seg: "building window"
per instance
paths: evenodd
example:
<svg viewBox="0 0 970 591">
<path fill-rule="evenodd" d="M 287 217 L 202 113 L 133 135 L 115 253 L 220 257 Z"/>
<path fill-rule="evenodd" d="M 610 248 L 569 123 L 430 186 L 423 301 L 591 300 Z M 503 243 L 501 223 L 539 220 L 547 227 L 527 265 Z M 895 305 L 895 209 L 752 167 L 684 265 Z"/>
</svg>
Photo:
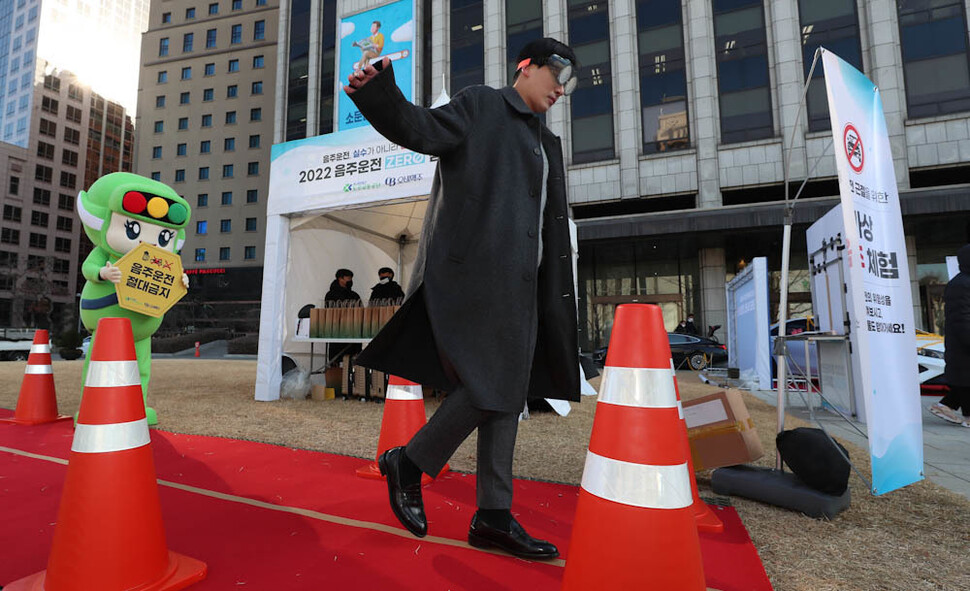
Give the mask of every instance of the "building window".
<svg viewBox="0 0 970 591">
<path fill-rule="evenodd" d="M 35 167 L 35 180 L 49 183 L 52 182 L 53 168 L 51 167 L 38 164 Z"/>
<path fill-rule="evenodd" d="M 334 130 L 334 112 L 336 67 L 335 63 L 336 53 L 336 29 L 337 25 L 336 8 L 337 0 L 323 0 L 323 17 L 324 27 L 322 28 L 321 55 L 318 61 L 319 67 L 319 94 L 317 127 L 316 134 L 328 134 Z"/>
<path fill-rule="evenodd" d="M 18 195 L 19 193 L 20 177 L 14 176 L 10 176 L 9 182 L 8 193 L 11 195 Z"/>
<path fill-rule="evenodd" d="M 451 0 L 450 5 L 450 72 L 451 76 L 450 85 L 453 93 L 468 86 L 484 83 L 484 30 L 483 25 L 484 17 L 483 2 L 479 0 Z"/>
<path fill-rule="evenodd" d="M 10 205 L 4 205 L 3 212 L 3 219 L 6 221 L 21 222 L 22 218 L 22 208 Z"/>
<path fill-rule="evenodd" d="M 207 154 L 211 152 L 211 140 L 204 140 L 200 142 L 200 147 L 199 149 L 201 154 Z"/>
<path fill-rule="evenodd" d="M 195 254 L 194 258 L 195 262 L 205 262 L 206 258 L 206 248 L 195 248 Z"/>
<path fill-rule="evenodd" d="M 242 25 L 238 24 L 231 26 L 231 33 L 230 44 L 237 44 L 241 43 L 242 39 Z"/>
<path fill-rule="evenodd" d="M 187 130 L 188 128 L 188 118 L 186 117 L 182 117 L 178 119 L 178 130 Z"/>
<path fill-rule="evenodd" d="M 234 174 L 234 164 L 224 164 L 222 170 L 222 178 L 233 178 Z"/>
<path fill-rule="evenodd" d="M 258 55 L 253 57 L 253 63 L 252 65 L 253 69 L 260 69 L 264 68 L 264 55 Z"/>
<path fill-rule="evenodd" d="M 310 0 L 291 0 L 291 13 L 289 37 L 289 51 L 290 59 L 288 63 L 286 105 L 286 130 L 285 137 L 287 141 L 307 137 L 306 125 L 308 100 L 308 79 L 310 19 Z M 255 56 L 254 62 L 258 57 L 262 68 L 262 56 Z"/>
<path fill-rule="evenodd" d="M 49 221 L 49 214 L 44 212 L 37 211 L 33 211 L 31 214 L 31 225 L 45 228 L 48 227 Z"/>
<path fill-rule="evenodd" d="M 170 12 L 166 12 L 162 14 L 161 20 L 162 24 L 168 24 L 172 22 L 171 19 L 171 14 Z"/>
<path fill-rule="evenodd" d="M 79 154 L 73 150 L 63 149 L 62 152 L 62 164 L 66 166 L 73 167 L 77 167 L 78 162 L 79 158 Z"/>
<path fill-rule="evenodd" d="M 200 167 L 198 170 L 198 180 L 202 181 L 203 180 L 209 180 L 209 167 Z"/>
<path fill-rule="evenodd" d="M 166 99 L 165 95 L 158 95 L 160 96 L 156 96 L 155 105 L 156 108 L 164 108 L 165 106 L 165 99 Z"/>
<path fill-rule="evenodd" d="M 57 100 L 50 97 L 44 96 L 42 99 L 42 111 L 53 114 L 56 116 L 58 112 L 59 108 L 59 104 Z"/>
<path fill-rule="evenodd" d="M 257 231 L 257 218 L 253 217 L 250 217 L 245 219 L 245 230 L 248 232 L 253 232 Z"/>
<path fill-rule="evenodd" d="M 190 67 L 183 67 L 181 70 L 181 80 L 190 80 L 192 77 L 192 68 Z"/>
<path fill-rule="evenodd" d="M 242 0 L 232 0 L 231 7 L 233 11 L 240 10 L 242 9 Z"/>
<path fill-rule="evenodd" d="M 256 257 L 256 246 L 245 246 L 244 255 L 245 260 L 254 260 Z"/>
<path fill-rule="evenodd" d="M 612 91 L 611 43 L 609 28 L 609 11 L 607 2 L 574 1 L 569 3 L 568 18 L 570 44 L 582 65 L 577 86 L 570 99 L 571 112 L 574 162 L 589 162 L 611 159 L 615 157 Z"/>
<path fill-rule="evenodd" d="M 64 141 L 70 144 L 75 145 L 79 145 L 80 141 L 80 131 L 69 127 L 64 127 Z"/>
<path fill-rule="evenodd" d="M 33 200 L 34 204 L 45 206 L 49 206 L 51 201 L 51 191 L 47 189 L 38 188 L 34 188 Z M 70 203 L 70 209 L 73 209 L 73 197 Z M 61 209 L 65 209 L 63 206 Z"/>
<path fill-rule="evenodd" d="M 0 242 L 7 244 L 12 244 L 19 245 L 20 231 L 15 229 L 7 228 L 3 228 L 0 231 Z"/>
<path fill-rule="evenodd" d="M 228 62 L 228 71 L 231 72 L 238 72 L 239 70 L 239 60 L 237 59 L 230 59 Z"/>
<path fill-rule="evenodd" d="M 928 117 L 970 110 L 970 58 L 968 54 L 967 20 L 964 3 L 959 0 L 935 0 L 931 2 L 907 2 L 897 1 L 908 116 L 912 118 Z"/>
<path fill-rule="evenodd" d="M 176 149 L 176 155 L 179 156 L 186 156 L 187 154 L 187 144 L 185 143 L 178 143 Z"/>
<path fill-rule="evenodd" d="M 204 114 L 201 118 L 201 127 L 208 128 L 212 126 L 212 114 Z"/>
<path fill-rule="evenodd" d="M 231 256 L 230 255 L 231 251 L 230 247 L 220 247 L 219 252 L 219 261 L 226 261 L 230 260 Z"/>
<path fill-rule="evenodd" d="M 209 102 L 213 100 L 214 98 L 214 90 L 210 88 L 208 89 L 204 89 L 203 92 L 203 102 Z"/>
<path fill-rule="evenodd" d="M 158 56 L 160 57 L 169 56 L 169 37 L 159 39 L 159 45 Z"/>
<path fill-rule="evenodd" d="M 73 230 L 73 219 L 69 217 L 61 216 L 57 216 L 56 225 L 57 230 L 69 232 Z"/>
<path fill-rule="evenodd" d="M 60 79 L 53 75 L 45 75 L 43 85 L 45 89 L 54 91 L 55 92 L 60 92 Z"/>
<path fill-rule="evenodd" d="M 249 135 L 249 148 L 260 148 L 260 135 Z"/>
<path fill-rule="evenodd" d="M 80 86 L 73 84 L 69 84 L 68 91 L 68 98 L 77 101 L 83 101 L 83 91 Z"/>
<path fill-rule="evenodd" d="M 762 0 L 713 0 L 714 14 L 714 25 L 720 111 L 721 143 L 726 144 L 772 137 L 773 133 L 773 124 L 767 56 L 764 9 Z"/>
<path fill-rule="evenodd" d="M 162 121 L 155 121 L 154 124 L 154 133 L 163 133 L 164 129 L 164 122 Z"/>
<path fill-rule="evenodd" d="M 208 201 L 208 193 L 202 193 L 197 195 L 197 207 L 207 207 Z"/>
<path fill-rule="evenodd" d="M 49 160 L 53 160 L 55 152 L 55 146 L 41 141 L 38 142 L 37 157 Z"/>
<path fill-rule="evenodd" d="M 231 232 L 231 219 L 222 219 L 220 222 L 220 233 L 227 233 Z"/>
<path fill-rule="evenodd" d="M 224 151 L 231 152 L 235 150 L 235 140 L 233 137 L 224 138 Z"/>
<path fill-rule="evenodd" d="M 162 158 L 163 150 L 162 146 L 154 146 L 152 149 L 152 159 L 160 159 Z"/>
<path fill-rule="evenodd" d="M 259 173 L 259 162 L 249 162 L 247 165 L 247 176 L 257 176 Z"/>
<path fill-rule="evenodd" d="M 235 124 L 236 122 L 236 112 L 234 111 L 228 111 L 225 115 L 225 123 L 228 124 Z"/>
<path fill-rule="evenodd" d="M 803 70 L 805 78 L 809 73 L 817 48 L 823 46 L 836 54 L 859 70 L 863 71 L 859 34 L 858 17 L 854 0 L 829 0 L 825 2 L 814 2 L 807 0 L 799 0 L 799 11 L 802 36 Z M 808 88 L 807 103 L 809 131 L 822 131 L 830 129 L 830 119 L 823 70 L 820 64 L 815 67 L 812 84 Z"/>
<path fill-rule="evenodd" d="M 60 174 L 60 179 L 59 183 L 61 187 L 73 189 L 76 188 L 77 182 L 77 175 L 73 173 L 62 171 Z"/>
<path fill-rule="evenodd" d="M 67 253 L 71 253 L 71 246 L 72 242 L 71 239 L 60 237 L 55 237 L 55 244 L 54 248 L 56 252 Z"/>
<path fill-rule="evenodd" d="M 68 104 L 66 110 L 66 115 L 67 119 L 73 122 L 77 123 L 81 123 L 82 115 L 81 109 L 74 107 Z"/>
<path fill-rule="evenodd" d="M 187 92 L 181 92 L 180 95 L 180 105 L 185 105 L 190 103 L 190 92 L 186 91 Z"/>
<path fill-rule="evenodd" d="M 263 85 L 262 81 L 254 81 L 251 86 L 251 95 L 263 95 Z"/>
<path fill-rule="evenodd" d="M 541 0 L 505 0 L 506 16 L 506 34 L 508 83 L 511 84 L 517 67 L 517 58 L 520 50 L 528 43 L 543 37 L 543 13 Z"/>
<path fill-rule="evenodd" d="M 256 6 L 258 7 L 267 5 L 266 4 L 266 0 L 256 0 Z"/>
<path fill-rule="evenodd" d="M 208 14 L 211 15 L 217 15 L 219 10 L 219 6 L 218 3 L 210 3 L 208 7 Z"/>
<path fill-rule="evenodd" d="M 265 20 L 259 20 L 254 23 L 254 35 L 253 39 L 256 41 L 263 40 L 265 39 Z"/>
<path fill-rule="evenodd" d="M 29 246 L 40 249 L 47 249 L 47 237 L 45 234 L 33 233 L 29 233 Z"/>
<path fill-rule="evenodd" d="M 261 108 L 252 108 L 250 111 L 250 121 L 261 121 Z"/>
<path fill-rule="evenodd" d="M 246 200 L 247 204 L 251 204 L 258 203 L 258 190 L 254 189 L 248 189 L 247 192 L 247 198 Z"/>
<path fill-rule="evenodd" d="M 184 53 L 193 52 L 194 33 L 187 33 L 183 35 L 183 45 L 182 52 Z"/>
<path fill-rule="evenodd" d="M 649 2 L 642 0 L 637 3 L 637 17 L 640 91 L 643 134 L 643 152 L 648 154 L 688 148 L 690 144 L 687 91 L 681 0 L 662 0 L 658 2 Z"/>
<path fill-rule="evenodd" d="M 215 48 L 217 44 L 217 29 L 208 29 L 206 32 L 206 37 L 205 48 Z"/>
<path fill-rule="evenodd" d="M 221 197 L 221 205 L 225 206 L 232 205 L 232 191 L 225 191 L 227 192 L 222 192 Z"/>
<path fill-rule="evenodd" d="M 73 195 L 65 194 L 59 194 L 58 209 L 68 211 L 73 211 L 74 207 L 74 203 L 75 199 Z M 47 204 L 51 203 L 50 202 L 50 194 L 48 190 L 47 195 Z"/>
<path fill-rule="evenodd" d="M 39 134 L 52 137 L 56 137 L 57 125 L 55 122 L 51 121 L 41 118 L 39 128 Z"/>
<path fill-rule="evenodd" d="M 70 261 L 63 259 L 55 258 L 53 262 L 53 272 L 56 274 L 68 274 L 70 271 Z"/>
<path fill-rule="evenodd" d="M 179 183 L 185 181 L 185 169 L 175 169 L 174 182 Z"/>
<path fill-rule="evenodd" d="M 196 9 L 193 7 L 191 7 L 186 9 L 185 15 L 185 19 L 187 20 L 191 20 L 195 18 L 196 14 Z"/>
<path fill-rule="evenodd" d="M 208 63 L 204 65 L 204 76 L 214 76 L 215 74 L 215 64 L 213 63 Z"/>
<path fill-rule="evenodd" d="M 227 98 L 236 98 L 238 94 L 238 85 L 231 85 L 227 86 Z"/>
<path fill-rule="evenodd" d="M 161 172 L 157 171 L 152 171 L 150 177 L 151 179 L 157 181 L 161 181 Z"/>
<path fill-rule="evenodd" d="M 196 234 L 203 235 L 207 234 L 207 221 L 197 221 L 196 228 Z"/>
</svg>

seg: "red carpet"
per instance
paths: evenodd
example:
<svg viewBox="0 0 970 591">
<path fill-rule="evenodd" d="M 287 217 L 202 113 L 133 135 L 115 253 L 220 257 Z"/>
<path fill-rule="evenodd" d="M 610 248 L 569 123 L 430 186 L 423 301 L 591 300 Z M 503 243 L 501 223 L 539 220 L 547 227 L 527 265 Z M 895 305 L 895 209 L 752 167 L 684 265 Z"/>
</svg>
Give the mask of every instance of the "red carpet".
<svg viewBox="0 0 970 591">
<path fill-rule="evenodd" d="M 354 471 L 367 460 L 228 439 L 173 434 L 153 429 L 152 440 L 169 549 L 207 562 L 209 578 L 190 589 L 209 590 L 244 589 L 273 591 L 335 589 L 452 590 L 558 590 L 564 562 L 534 563 L 472 549 L 464 541 L 474 508 L 475 476 L 450 473 L 424 489 L 430 534 L 426 539 L 415 539 L 398 524 L 387 505 L 385 483 L 357 478 Z M 45 568 L 67 465 L 48 458 L 67 459 L 73 435 L 70 422 L 29 427 L 0 424 L 0 459 L 0 586 Z M 734 509 L 715 508 L 726 527 L 724 535 L 701 535 L 707 584 L 723 591 L 759 591 L 771 589 L 758 555 Z M 570 529 L 577 498 L 577 487 L 523 480 L 516 480 L 514 512 L 531 533 L 556 543 L 567 560 Z M 0 417 L 13 414 L 0 409 Z"/>
</svg>

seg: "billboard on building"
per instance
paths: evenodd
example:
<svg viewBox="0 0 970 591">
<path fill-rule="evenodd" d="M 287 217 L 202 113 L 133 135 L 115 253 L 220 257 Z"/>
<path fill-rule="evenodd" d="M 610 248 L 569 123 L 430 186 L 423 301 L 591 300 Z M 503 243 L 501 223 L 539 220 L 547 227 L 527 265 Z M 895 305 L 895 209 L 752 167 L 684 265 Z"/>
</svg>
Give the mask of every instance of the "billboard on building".
<svg viewBox="0 0 970 591">
<path fill-rule="evenodd" d="M 399 0 L 395 2 L 340 19 L 337 66 L 338 82 L 341 87 L 346 84 L 349 76 L 366 65 L 387 57 L 392 60 L 396 82 L 407 100 L 412 101 L 414 96 L 415 64 L 413 53 L 415 35 L 414 0 Z M 342 90 L 336 93 L 338 97 L 337 130 L 347 130 L 368 125 L 366 120 L 348 96 Z"/>
</svg>

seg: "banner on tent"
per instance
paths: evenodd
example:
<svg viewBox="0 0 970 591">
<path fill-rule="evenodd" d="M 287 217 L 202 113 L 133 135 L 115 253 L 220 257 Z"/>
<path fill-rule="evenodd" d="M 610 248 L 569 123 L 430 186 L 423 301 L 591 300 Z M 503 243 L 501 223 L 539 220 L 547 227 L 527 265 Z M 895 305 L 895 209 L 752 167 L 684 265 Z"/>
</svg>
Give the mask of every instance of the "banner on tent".
<svg viewBox="0 0 970 591">
<path fill-rule="evenodd" d="M 727 305 L 729 367 L 737 367 L 741 372 L 754 378 L 759 390 L 771 390 L 771 360 L 769 322 L 770 311 L 769 307 L 767 261 L 765 257 L 755 257 L 751 263 L 726 285 Z"/>
<path fill-rule="evenodd" d="M 366 127 L 272 145 L 271 158 L 268 215 L 278 215 L 339 206 L 354 205 L 410 197 L 429 195 L 436 165 L 434 157 L 405 149 L 385 139 L 371 127 Z"/>
<path fill-rule="evenodd" d="M 398 0 L 398 1 L 353 15 L 342 18 L 339 27 L 340 36 L 337 61 L 338 66 L 337 79 L 339 86 L 346 84 L 349 76 L 366 65 L 387 57 L 392 60 L 396 82 L 407 100 L 412 101 L 414 94 L 414 72 L 415 62 L 413 57 L 415 32 L 414 13 L 414 0 Z M 367 122 L 351 99 L 338 87 L 338 110 L 336 122 L 336 129 L 346 130 L 367 126 Z"/>
<path fill-rule="evenodd" d="M 871 456 L 873 494 L 882 494 L 922 479 L 923 457 L 915 331 L 909 271 L 900 207 L 888 134 L 879 90 L 867 77 L 834 54 L 823 49 L 822 54 L 839 181 L 849 266 L 853 326 L 859 347 L 853 353 L 859 355 L 866 412 Z"/>
</svg>

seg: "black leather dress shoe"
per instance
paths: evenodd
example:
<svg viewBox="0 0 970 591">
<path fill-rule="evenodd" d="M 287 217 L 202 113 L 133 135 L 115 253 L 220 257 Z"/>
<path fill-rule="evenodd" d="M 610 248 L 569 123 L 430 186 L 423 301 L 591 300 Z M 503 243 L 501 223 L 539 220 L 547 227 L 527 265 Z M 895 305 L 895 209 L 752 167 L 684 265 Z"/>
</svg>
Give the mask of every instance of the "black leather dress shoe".
<svg viewBox="0 0 970 591">
<path fill-rule="evenodd" d="M 427 533 L 427 520 L 425 515 L 422 497 L 420 474 L 415 482 L 404 482 L 400 465 L 404 452 L 404 446 L 389 449 L 378 458 L 378 465 L 381 475 L 385 476 L 388 487 L 390 504 L 393 512 L 400 522 L 412 533 L 418 537 L 424 537 Z"/>
<path fill-rule="evenodd" d="M 548 541 L 536 539 L 529 535 L 519 523 L 513 518 L 510 523 L 508 531 L 493 527 L 484 522 L 477 513 L 472 520 L 468 536 L 469 545 L 479 548 L 497 548 L 520 558 L 533 559 L 550 559 L 557 558 L 559 554 L 557 547 Z"/>
</svg>

